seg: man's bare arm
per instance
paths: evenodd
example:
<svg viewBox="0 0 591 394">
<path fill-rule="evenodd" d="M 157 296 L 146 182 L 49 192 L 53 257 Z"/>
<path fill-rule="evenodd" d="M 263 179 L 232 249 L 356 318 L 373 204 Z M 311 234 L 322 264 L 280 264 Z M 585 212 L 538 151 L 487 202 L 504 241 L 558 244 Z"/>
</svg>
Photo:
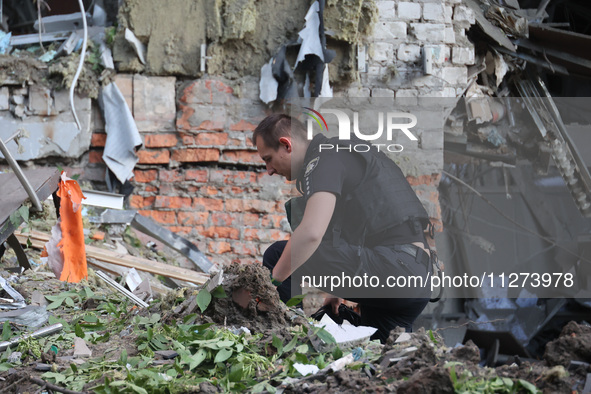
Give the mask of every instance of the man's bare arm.
<svg viewBox="0 0 591 394">
<path fill-rule="evenodd" d="M 280 258 L 273 271 L 273 278 L 282 281 L 284 280 L 309 259 L 318 247 L 327 229 L 335 209 L 336 203 L 336 196 L 328 192 L 318 192 L 311 195 L 306 204 L 303 218 L 300 224 L 296 229 L 287 244 Z"/>
</svg>

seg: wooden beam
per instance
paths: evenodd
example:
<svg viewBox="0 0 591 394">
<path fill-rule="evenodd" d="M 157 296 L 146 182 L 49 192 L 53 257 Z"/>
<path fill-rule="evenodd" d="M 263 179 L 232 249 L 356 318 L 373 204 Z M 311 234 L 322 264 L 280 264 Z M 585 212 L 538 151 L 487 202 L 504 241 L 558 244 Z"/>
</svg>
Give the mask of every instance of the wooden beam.
<svg viewBox="0 0 591 394">
<path fill-rule="evenodd" d="M 209 275 L 190 270 L 135 256 L 118 253 L 90 245 L 86 245 L 86 255 L 97 260 L 150 273 L 197 284 L 203 284 L 209 279 Z M 45 244 L 50 238 L 49 234 L 34 231 L 29 234 L 24 234 L 20 232 L 15 232 L 15 234 L 21 244 L 26 245 L 29 238 L 33 247 L 42 250 Z"/>
</svg>

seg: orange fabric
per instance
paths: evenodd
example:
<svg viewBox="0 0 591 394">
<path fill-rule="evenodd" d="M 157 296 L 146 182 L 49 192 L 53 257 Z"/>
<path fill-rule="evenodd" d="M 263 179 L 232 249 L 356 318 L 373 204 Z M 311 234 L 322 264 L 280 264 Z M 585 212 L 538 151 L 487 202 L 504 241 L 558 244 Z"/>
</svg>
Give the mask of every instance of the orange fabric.
<svg viewBox="0 0 591 394">
<path fill-rule="evenodd" d="M 60 198 L 60 211 L 62 238 L 58 245 L 62 253 L 64 261 L 63 269 L 60 276 L 60 280 L 74 283 L 78 283 L 82 279 L 87 277 L 87 266 L 81 209 L 81 202 L 84 197 L 77 181 L 62 177 L 57 194 Z"/>
</svg>

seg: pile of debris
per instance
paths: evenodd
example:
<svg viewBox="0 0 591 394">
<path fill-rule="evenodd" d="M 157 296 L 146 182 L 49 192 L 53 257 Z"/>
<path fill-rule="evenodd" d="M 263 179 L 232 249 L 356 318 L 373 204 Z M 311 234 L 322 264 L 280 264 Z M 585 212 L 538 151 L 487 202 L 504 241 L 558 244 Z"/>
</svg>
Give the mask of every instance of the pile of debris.
<svg viewBox="0 0 591 394">
<path fill-rule="evenodd" d="M 132 305 L 129 300 L 103 284 L 101 277 L 90 271 L 88 280 L 76 285 L 61 282 L 42 270 L 25 272 L 19 278 L 3 272 L 8 286 L 21 295 L 25 303 L 36 306 L 48 315 L 48 326 L 29 335 L 25 334 L 40 327 L 29 328 L 24 320 L 3 319 L 0 365 L 0 390 L 6 393 L 33 392 L 44 386 L 47 390 L 66 392 L 101 392 L 116 390 L 127 392 L 262 391 L 302 392 L 380 390 L 405 393 L 428 392 L 552 392 L 585 391 L 591 383 L 588 346 L 591 329 L 572 323 L 565 328 L 560 338 L 548 344 L 546 361 L 523 361 L 516 357 L 509 364 L 493 368 L 480 367 L 480 350 L 471 342 L 451 348 L 445 346 L 439 333 L 420 329 L 414 333 L 393 331 L 386 345 L 368 341 L 368 335 L 355 342 L 343 343 L 331 335 L 330 323 L 323 329 L 305 319 L 300 311 L 287 307 L 280 302 L 262 267 L 233 265 L 199 289 L 179 289 L 152 300 L 148 306 Z M 243 309 L 233 301 L 233 292 L 248 284 L 252 290 L 253 308 Z M 263 302 L 266 308 L 256 308 Z M 3 299 L 13 294 L 11 290 Z"/>
</svg>

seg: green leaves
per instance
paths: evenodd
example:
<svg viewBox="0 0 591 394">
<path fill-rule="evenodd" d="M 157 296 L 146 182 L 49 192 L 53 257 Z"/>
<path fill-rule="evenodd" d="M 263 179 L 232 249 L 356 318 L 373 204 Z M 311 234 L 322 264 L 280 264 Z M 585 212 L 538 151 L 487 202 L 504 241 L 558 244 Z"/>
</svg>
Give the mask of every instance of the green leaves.
<svg viewBox="0 0 591 394">
<path fill-rule="evenodd" d="M 291 299 L 286 302 L 286 306 L 288 307 L 292 307 L 297 305 L 305 298 L 305 294 L 303 294 L 291 298 Z"/>
<path fill-rule="evenodd" d="M 227 360 L 232 356 L 233 352 L 232 350 L 227 348 L 224 348 L 219 350 L 215 357 L 214 362 L 215 363 L 223 362 Z"/>
<path fill-rule="evenodd" d="M 197 295 L 196 299 L 198 307 L 199 307 L 202 313 L 206 310 L 210 303 L 212 298 L 211 294 L 208 292 L 206 288 L 202 288 Z"/>
</svg>

